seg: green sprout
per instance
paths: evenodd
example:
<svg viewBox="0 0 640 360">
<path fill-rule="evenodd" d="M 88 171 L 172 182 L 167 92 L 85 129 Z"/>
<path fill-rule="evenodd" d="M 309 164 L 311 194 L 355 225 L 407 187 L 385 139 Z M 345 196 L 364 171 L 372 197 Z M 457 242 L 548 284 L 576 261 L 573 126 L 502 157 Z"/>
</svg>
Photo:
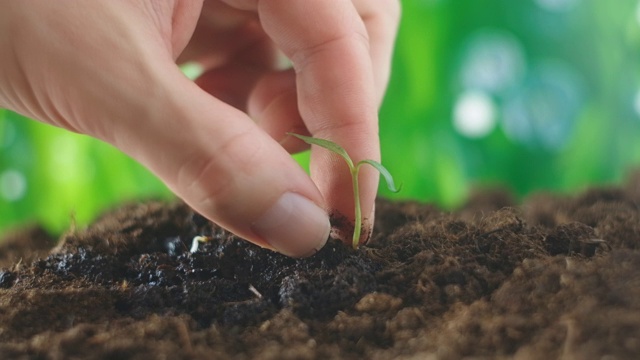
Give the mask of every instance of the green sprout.
<svg viewBox="0 0 640 360">
<path fill-rule="evenodd" d="M 359 186 L 358 177 L 361 166 L 367 164 L 379 171 L 384 178 L 389 190 L 397 193 L 400 189 L 395 186 L 392 175 L 382 164 L 373 160 L 362 160 L 354 165 L 354 163 L 344 148 L 329 140 L 310 137 L 292 133 L 287 133 L 311 145 L 316 145 L 322 147 L 339 155 L 345 160 L 349 168 L 352 179 L 355 214 L 355 221 L 352 244 L 354 249 L 358 248 L 360 239 L 362 223 L 362 214 L 359 191 Z"/>
</svg>

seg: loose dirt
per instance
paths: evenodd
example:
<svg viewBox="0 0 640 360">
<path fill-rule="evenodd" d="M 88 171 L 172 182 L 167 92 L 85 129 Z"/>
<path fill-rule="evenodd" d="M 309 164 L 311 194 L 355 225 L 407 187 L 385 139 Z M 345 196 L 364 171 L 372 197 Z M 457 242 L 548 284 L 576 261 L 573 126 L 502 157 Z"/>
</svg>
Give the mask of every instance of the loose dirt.
<svg viewBox="0 0 640 360">
<path fill-rule="evenodd" d="M 0 358 L 5 359 L 326 359 L 458 359 L 462 358 L 571 359 L 634 359 L 640 355 L 640 176 L 635 177 L 622 187 L 593 189 L 574 197 L 538 194 L 517 205 L 505 191 L 484 191 L 472 197 L 467 205 L 456 212 L 444 212 L 433 206 L 411 202 L 378 201 L 376 225 L 370 243 L 356 251 L 333 240 L 312 258 L 294 260 L 244 242 L 198 215 L 183 204 L 154 202 L 127 205 L 102 216 L 85 230 L 72 230 L 56 242 L 35 226 L 8 234 L 0 247 Z M 212 240 L 200 245 L 196 253 L 189 252 L 194 236 L 207 236 Z"/>
</svg>

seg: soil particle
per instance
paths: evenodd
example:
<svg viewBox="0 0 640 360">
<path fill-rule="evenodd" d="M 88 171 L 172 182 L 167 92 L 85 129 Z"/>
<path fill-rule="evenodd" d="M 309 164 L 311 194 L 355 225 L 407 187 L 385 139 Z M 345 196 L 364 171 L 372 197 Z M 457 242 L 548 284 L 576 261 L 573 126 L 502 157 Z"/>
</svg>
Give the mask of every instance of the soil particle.
<svg viewBox="0 0 640 360">
<path fill-rule="evenodd" d="M 332 226 L 331 230 L 330 237 L 334 239 L 339 239 L 348 245 L 353 245 L 353 234 L 355 226 L 353 218 L 350 218 L 339 212 L 331 212 L 329 218 Z M 360 237 L 358 245 L 359 246 L 367 244 L 370 240 L 371 236 L 371 224 L 369 219 L 363 218 L 362 220 Z"/>
<path fill-rule="evenodd" d="M 181 204 L 156 202 L 126 205 L 104 215 L 85 230 L 74 230 L 62 236 L 56 248 L 47 234 L 34 227 L 10 234 L 0 247 L 0 358 L 203 359 L 215 358 L 256 359 L 418 359 L 505 358 L 528 359 L 566 358 L 583 359 L 633 359 L 640 351 L 640 176 L 634 176 L 624 187 L 593 189 L 574 197 L 537 194 L 518 206 L 507 192 L 498 189 L 475 194 L 464 208 L 452 213 L 414 202 L 394 203 L 382 200 L 376 204 L 376 223 L 370 242 L 356 251 L 332 238 L 314 257 L 294 260 L 242 241 Z M 205 236 L 212 241 L 201 244 L 195 253 L 189 251 L 194 236 Z"/>
</svg>

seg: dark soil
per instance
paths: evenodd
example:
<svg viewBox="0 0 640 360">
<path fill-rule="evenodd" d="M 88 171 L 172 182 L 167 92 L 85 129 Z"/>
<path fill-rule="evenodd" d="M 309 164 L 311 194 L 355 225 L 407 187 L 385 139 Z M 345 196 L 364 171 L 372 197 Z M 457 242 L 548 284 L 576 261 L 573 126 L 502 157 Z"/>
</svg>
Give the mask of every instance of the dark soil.
<svg viewBox="0 0 640 360">
<path fill-rule="evenodd" d="M 84 231 L 71 231 L 48 253 L 54 242 L 35 227 L 9 235 L 0 247 L 0 321 L 0 358 L 5 359 L 252 359 L 457 359 L 461 358 L 572 359 L 636 359 L 640 350 L 640 176 L 623 187 L 590 190 L 576 197 L 535 195 L 518 207 L 507 193 L 489 190 L 474 196 L 464 208 L 452 214 L 433 207 L 412 202 L 397 203 L 379 201 L 373 239 L 357 252 L 331 239 L 323 250 L 311 258 L 295 260 L 241 241 L 180 204 L 149 203 L 126 206 L 105 215 Z M 213 238 L 190 254 L 192 238 L 200 234 Z"/>
</svg>

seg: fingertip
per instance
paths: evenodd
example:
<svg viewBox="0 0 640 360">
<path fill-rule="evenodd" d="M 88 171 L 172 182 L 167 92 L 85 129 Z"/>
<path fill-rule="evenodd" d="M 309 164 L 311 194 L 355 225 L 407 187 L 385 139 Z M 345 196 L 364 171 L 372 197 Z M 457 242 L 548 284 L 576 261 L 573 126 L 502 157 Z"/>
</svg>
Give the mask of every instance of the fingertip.
<svg viewBox="0 0 640 360">
<path fill-rule="evenodd" d="M 330 233 L 331 228 L 328 216 L 324 210 L 310 200 L 301 195 L 291 192 L 287 192 L 280 197 L 268 210 L 251 225 L 252 230 L 278 252 L 291 257 L 306 257 L 314 254 L 325 245 Z"/>
</svg>

